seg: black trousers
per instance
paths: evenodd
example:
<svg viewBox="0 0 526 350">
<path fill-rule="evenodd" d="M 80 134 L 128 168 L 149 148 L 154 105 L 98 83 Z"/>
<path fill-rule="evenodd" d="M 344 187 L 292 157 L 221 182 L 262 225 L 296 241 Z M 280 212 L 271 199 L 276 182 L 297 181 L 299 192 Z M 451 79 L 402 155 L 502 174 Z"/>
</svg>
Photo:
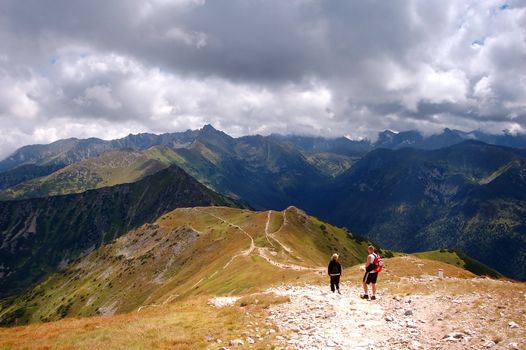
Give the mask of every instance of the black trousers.
<svg viewBox="0 0 526 350">
<path fill-rule="evenodd" d="M 334 289 L 339 290 L 340 275 L 336 275 L 338 276 L 330 276 L 330 283 L 331 291 L 333 292 L 336 290 Z"/>
</svg>

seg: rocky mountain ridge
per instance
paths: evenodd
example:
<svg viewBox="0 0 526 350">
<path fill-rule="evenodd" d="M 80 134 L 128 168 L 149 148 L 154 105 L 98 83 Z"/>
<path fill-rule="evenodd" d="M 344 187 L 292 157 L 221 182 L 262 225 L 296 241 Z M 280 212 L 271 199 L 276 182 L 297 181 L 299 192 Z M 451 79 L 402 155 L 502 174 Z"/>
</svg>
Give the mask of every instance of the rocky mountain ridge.
<svg viewBox="0 0 526 350">
<path fill-rule="evenodd" d="M 176 166 L 172 166 L 132 184 L 124 184 L 70 195 L 0 202 L 0 296 L 4 297 L 15 294 L 29 287 L 48 274 L 66 266 L 70 262 L 132 229 L 157 218 L 161 215 L 178 207 L 217 205 L 237 205 L 234 201 L 218 194 L 205 187 Z"/>
</svg>

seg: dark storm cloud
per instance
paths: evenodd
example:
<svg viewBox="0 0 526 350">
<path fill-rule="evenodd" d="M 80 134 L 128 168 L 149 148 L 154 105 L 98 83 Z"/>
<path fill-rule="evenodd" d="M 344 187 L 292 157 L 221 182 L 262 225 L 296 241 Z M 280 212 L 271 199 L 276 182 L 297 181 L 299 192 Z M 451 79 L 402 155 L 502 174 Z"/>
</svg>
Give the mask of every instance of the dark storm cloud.
<svg viewBox="0 0 526 350">
<path fill-rule="evenodd" d="M 526 11 L 519 1 L 505 2 L 492 0 L 463 2 L 453 1 L 324 1 L 158 0 L 82 1 L 2 0 L 0 4 L 0 128 L 4 137 L 0 144 L 0 157 L 23 143 L 46 142 L 60 137 L 79 136 L 117 137 L 129 132 L 151 131 L 158 132 L 200 127 L 203 123 L 211 123 L 233 134 L 284 132 L 370 137 L 383 128 L 398 130 L 414 128 L 430 133 L 444 128 L 526 131 Z"/>
</svg>

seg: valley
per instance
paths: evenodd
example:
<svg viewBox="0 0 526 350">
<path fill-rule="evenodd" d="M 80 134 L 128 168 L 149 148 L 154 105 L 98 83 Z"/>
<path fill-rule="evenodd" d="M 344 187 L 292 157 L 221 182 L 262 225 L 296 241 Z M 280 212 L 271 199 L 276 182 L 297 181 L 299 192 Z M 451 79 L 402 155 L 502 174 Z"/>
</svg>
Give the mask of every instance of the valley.
<svg viewBox="0 0 526 350">
<path fill-rule="evenodd" d="M 522 279 L 525 247 L 526 158 L 523 150 L 464 140 L 449 147 L 427 150 L 394 146 L 396 137 L 385 134 L 381 142 L 393 149 L 376 148 L 361 141 L 271 135 L 234 138 L 208 125 L 199 131 L 159 135 L 135 135 L 115 141 L 65 141 L 35 155 L 32 162 L 1 172 L 0 211 L 0 348 L 90 348 L 104 346 L 108 348 L 235 349 L 338 349 L 378 347 L 388 349 L 524 348 L 524 284 L 506 278 Z M 362 263 L 372 242 L 386 261 L 377 302 L 359 299 Z M 326 263 L 333 252 L 338 252 L 344 271 L 341 297 L 327 291 Z M 8 159 L 12 163 L 25 158 L 35 145 Z M 375 331 L 382 333 L 373 339 L 364 339 L 363 335 Z M 440 268 L 446 277 L 436 277 Z"/>
</svg>

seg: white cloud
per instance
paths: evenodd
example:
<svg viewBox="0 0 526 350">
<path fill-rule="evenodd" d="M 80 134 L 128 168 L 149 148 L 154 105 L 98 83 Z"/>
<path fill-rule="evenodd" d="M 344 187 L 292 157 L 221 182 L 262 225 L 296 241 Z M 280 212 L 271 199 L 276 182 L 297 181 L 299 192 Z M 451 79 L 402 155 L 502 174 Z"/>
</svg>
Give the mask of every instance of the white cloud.
<svg viewBox="0 0 526 350">
<path fill-rule="evenodd" d="M 233 134 L 284 132 L 372 137 L 381 129 L 401 130 L 415 128 L 427 133 L 443 128 L 480 129 L 497 132 L 503 129 L 525 130 L 526 123 L 526 7 L 514 0 L 505 7 L 498 0 L 446 1 L 435 2 L 420 0 L 410 1 L 254 1 L 130 0 L 78 2 L 66 0 L 54 2 L 4 0 L 0 5 L 0 129 L 0 157 L 31 140 L 50 141 L 57 137 L 122 135 L 122 130 L 164 132 L 200 127 L 208 122 Z"/>
</svg>

